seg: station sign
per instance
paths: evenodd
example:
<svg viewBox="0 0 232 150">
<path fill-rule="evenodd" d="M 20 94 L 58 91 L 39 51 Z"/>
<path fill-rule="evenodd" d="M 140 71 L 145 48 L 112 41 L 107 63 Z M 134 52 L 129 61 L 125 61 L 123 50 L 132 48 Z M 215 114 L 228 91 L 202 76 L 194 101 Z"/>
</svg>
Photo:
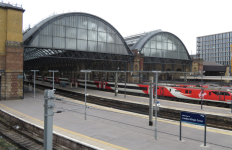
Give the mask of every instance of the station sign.
<svg viewBox="0 0 232 150">
<path fill-rule="evenodd" d="M 181 112 L 181 122 L 184 122 L 194 124 L 205 126 L 206 122 L 206 116 L 201 114 L 192 113 L 186 112 Z"/>
<path fill-rule="evenodd" d="M 204 131 L 204 146 L 206 146 L 206 115 L 194 113 L 186 112 L 181 112 L 180 115 L 180 134 L 179 139 L 181 142 L 182 134 L 182 128 L 181 126 L 182 122 L 191 123 L 191 124 L 195 124 L 199 125 L 204 126 L 205 130 Z"/>
</svg>

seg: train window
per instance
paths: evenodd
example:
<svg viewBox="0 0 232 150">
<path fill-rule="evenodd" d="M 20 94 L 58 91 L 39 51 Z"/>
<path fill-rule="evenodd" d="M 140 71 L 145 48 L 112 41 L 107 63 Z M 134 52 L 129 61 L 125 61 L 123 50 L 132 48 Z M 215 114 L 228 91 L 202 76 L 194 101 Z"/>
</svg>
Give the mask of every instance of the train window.
<svg viewBox="0 0 232 150">
<path fill-rule="evenodd" d="M 188 90 L 185 90 L 185 93 L 188 93 Z"/>
<path fill-rule="evenodd" d="M 147 87 L 142 87 L 130 86 L 126 86 L 127 89 L 132 89 L 143 90 L 147 90 Z M 125 85 L 118 85 L 119 88 L 125 88 Z"/>
<path fill-rule="evenodd" d="M 219 93 L 219 92 L 212 91 L 212 93 L 216 94 L 218 97 Z"/>
<path fill-rule="evenodd" d="M 225 95 L 225 92 L 220 92 L 220 95 Z"/>
<path fill-rule="evenodd" d="M 169 91 L 171 92 L 171 88 Z"/>
<path fill-rule="evenodd" d="M 211 92 L 209 92 L 209 95 L 211 95 Z"/>
<path fill-rule="evenodd" d="M 192 92 L 193 91 L 189 91 L 190 95 Z"/>
<path fill-rule="evenodd" d="M 227 92 L 225 92 L 225 96 L 229 96 L 231 95 Z"/>
</svg>

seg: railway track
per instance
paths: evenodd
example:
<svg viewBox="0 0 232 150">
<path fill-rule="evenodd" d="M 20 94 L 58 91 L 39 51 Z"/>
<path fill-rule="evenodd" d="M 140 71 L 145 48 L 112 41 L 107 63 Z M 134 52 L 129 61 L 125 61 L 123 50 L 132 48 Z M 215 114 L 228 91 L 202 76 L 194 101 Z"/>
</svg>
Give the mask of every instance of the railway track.
<svg viewBox="0 0 232 150">
<path fill-rule="evenodd" d="M 158 96 L 158 99 L 165 100 L 180 102 L 185 103 L 196 104 L 201 105 L 201 101 L 200 100 L 184 99 L 176 98 L 172 97 Z M 232 104 L 227 104 L 216 101 L 215 102 L 213 101 L 204 101 L 203 99 L 202 104 L 202 105 L 213 106 L 215 107 L 230 108 L 232 107 Z M 146 94 L 142 94 L 129 92 L 126 92 L 126 94 L 131 95 L 145 97 L 150 97 Z M 37 84 L 37 88 L 42 88 L 43 91 L 44 89 L 48 86 L 44 85 Z M 103 90 L 109 92 L 114 93 L 114 91 L 110 90 Z M 88 89 L 97 90 L 94 88 L 88 87 Z M 119 92 L 120 94 L 124 94 L 124 92 L 120 91 Z M 84 86 L 80 86 L 78 87 L 85 88 Z M 60 92 L 60 89 L 57 91 Z"/>
<path fill-rule="evenodd" d="M 7 141 L 16 147 L 21 150 L 43 150 L 43 139 L 39 137 L 35 134 L 30 132 L 25 131 L 23 128 L 18 125 L 12 126 L 11 125 L 1 118 L 0 119 L 0 136 L 1 136 Z M 70 149 L 58 144 L 54 143 L 53 144 L 53 150 L 70 150 Z"/>
<path fill-rule="evenodd" d="M 129 102 L 121 102 L 116 100 L 98 97 L 93 96 L 89 95 L 88 98 L 88 103 L 91 103 L 99 105 L 113 108 L 117 109 L 124 110 L 137 113 L 148 115 L 149 114 L 148 109 L 149 111 L 149 106 L 147 105 L 133 104 Z M 223 129 L 230 130 L 232 130 L 232 129 L 231 123 L 232 125 L 232 119 L 230 118 L 221 116 L 213 115 L 209 114 L 211 115 L 207 115 L 207 126 Z M 181 110 L 176 110 L 165 108 L 160 108 L 160 110 L 158 112 L 158 117 L 163 118 L 180 121 L 179 120 L 180 118 L 180 114 Z M 66 97 L 82 101 L 86 100 L 84 94 L 74 92 L 70 91 L 63 90 L 61 89 L 57 89 L 56 92 L 56 94 Z M 47 86 L 39 85 L 36 87 L 42 90 L 47 89 Z"/>
<path fill-rule="evenodd" d="M 39 150 L 43 149 L 43 142 L 40 141 L 35 139 L 22 131 L 20 131 L 17 129 L 15 129 L 19 127 L 17 126 L 16 128 L 12 127 L 6 123 L 0 120 L 0 135 L 5 139 L 11 143 L 19 149 L 26 150 Z"/>
</svg>

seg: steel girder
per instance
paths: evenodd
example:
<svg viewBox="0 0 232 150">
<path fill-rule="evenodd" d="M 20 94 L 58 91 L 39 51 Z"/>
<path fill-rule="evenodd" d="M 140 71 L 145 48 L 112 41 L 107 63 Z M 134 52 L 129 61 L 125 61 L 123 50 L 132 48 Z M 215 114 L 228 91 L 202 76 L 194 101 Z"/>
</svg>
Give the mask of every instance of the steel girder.
<svg viewBox="0 0 232 150">
<path fill-rule="evenodd" d="M 25 47 L 24 52 L 24 60 L 27 65 L 27 62 L 32 62 L 36 64 L 36 65 L 40 64 L 58 62 L 62 61 L 66 61 L 83 60 L 93 60 L 112 61 L 127 62 L 133 58 L 135 56 L 131 55 L 127 55 L 115 54 L 104 53 L 84 51 L 77 51 L 67 50 L 53 49 L 41 48 L 37 48 Z"/>
<path fill-rule="evenodd" d="M 191 64 L 192 60 L 183 60 L 175 59 L 165 58 L 151 57 L 144 57 L 144 63 L 153 63 L 168 64 L 176 64 L 183 65 L 187 65 Z"/>
</svg>

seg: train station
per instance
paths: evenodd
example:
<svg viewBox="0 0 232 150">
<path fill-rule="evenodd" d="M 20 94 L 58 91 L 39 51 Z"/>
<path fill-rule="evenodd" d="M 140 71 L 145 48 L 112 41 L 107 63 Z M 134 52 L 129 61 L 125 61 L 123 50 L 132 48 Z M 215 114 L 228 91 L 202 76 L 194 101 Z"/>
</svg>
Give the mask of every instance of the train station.
<svg viewBox="0 0 232 150">
<path fill-rule="evenodd" d="M 21 4 L 1 1 L 0 7 L 0 134 L 1 139 L 11 144 L 3 148 L 35 149 L 100 149 L 125 149 L 177 149 L 202 149 L 231 149 L 232 131 L 232 92 L 230 70 L 229 66 L 219 64 L 215 62 L 205 61 L 191 57 L 184 43 L 185 39 L 180 39 L 174 32 L 158 29 L 123 37 L 119 30 L 111 23 L 97 15 L 81 12 L 55 13 L 33 25 L 23 30 L 23 16 L 25 11 Z M 0 150 L 2 145 L 0 141 Z"/>
</svg>

